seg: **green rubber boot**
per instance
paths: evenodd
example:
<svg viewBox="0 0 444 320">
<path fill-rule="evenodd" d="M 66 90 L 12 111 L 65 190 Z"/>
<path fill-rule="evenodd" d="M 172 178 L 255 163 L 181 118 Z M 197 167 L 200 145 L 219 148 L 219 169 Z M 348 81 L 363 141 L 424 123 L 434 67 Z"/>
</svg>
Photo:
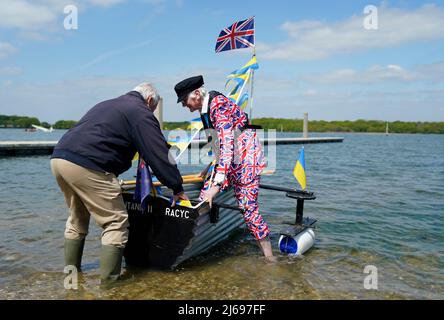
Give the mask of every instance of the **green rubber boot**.
<svg viewBox="0 0 444 320">
<path fill-rule="evenodd" d="M 81 269 L 81 263 L 83 252 L 85 241 L 85 239 L 77 240 L 75 240 L 67 239 L 65 237 L 64 244 L 65 266 L 72 265 L 76 266 L 77 269 L 80 273 Z"/>
<path fill-rule="evenodd" d="M 100 269 L 101 281 L 106 283 L 113 282 L 119 279 L 121 270 L 122 259 L 123 253 L 123 248 L 118 248 L 114 246 L 110 245 L 102 245 L 101 249 L 100 258 Z"/>
</svg>

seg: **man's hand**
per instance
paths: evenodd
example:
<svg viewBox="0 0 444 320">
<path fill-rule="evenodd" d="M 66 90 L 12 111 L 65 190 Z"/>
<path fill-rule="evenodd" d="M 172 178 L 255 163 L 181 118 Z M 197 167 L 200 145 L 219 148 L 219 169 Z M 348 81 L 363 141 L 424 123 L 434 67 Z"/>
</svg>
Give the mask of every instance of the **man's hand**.
<svg viewBox="0 0 444 320">
<path fill-rule="evenodd" d="M 180 200 L 189 200 L 188 196 L 183 192 L 180 192 L 182 193 L 173 196 L 172 207 L 174 207 L 175 206 L 177 201 Z"/>
<path fill-rule="evenodd" d="M 211 187 L 208 191 L 206 191 L 204 198 L 207 202 L 208 201 L 210 208 L 212 207 L 212 202 L 214 197 L 219 193 L 220 189 L 220 187 L 216 185 L 216 186 Z"/>
</svg>

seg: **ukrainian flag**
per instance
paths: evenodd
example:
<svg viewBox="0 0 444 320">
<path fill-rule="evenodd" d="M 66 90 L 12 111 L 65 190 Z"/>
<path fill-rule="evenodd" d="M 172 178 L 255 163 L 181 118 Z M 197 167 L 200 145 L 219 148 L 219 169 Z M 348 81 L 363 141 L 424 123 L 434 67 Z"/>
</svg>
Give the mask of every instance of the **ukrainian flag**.
<svg viewBox="0 0 444 320">
<path fill-rule="evenodd" d="M 305 163 L 304 148 L 302 147 L 299 155 L 299 159 L 298 159 L 293 171 L 293 173 L 296 179 L 299 183 L 303 191 L 306 187 L 306 180 L 305 167 Z"/>
</svg>

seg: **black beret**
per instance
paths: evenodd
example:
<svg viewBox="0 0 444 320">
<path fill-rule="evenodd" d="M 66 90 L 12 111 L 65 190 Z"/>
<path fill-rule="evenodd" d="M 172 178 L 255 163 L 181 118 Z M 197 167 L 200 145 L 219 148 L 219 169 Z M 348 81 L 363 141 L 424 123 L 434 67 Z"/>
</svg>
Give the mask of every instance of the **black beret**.
<svg viewBox="0 0 444 320">
<path fill-rule="evenodd" d="M 178 103 L 185 99 L 189 93 L 203 86 L 204 85 L 204 81 L 202 75 L 198 75 L 200 76 L 196 76 L 185 79 L 175 85 L 174 89 L 178 97 L 177 103 Z"/>
</svg>

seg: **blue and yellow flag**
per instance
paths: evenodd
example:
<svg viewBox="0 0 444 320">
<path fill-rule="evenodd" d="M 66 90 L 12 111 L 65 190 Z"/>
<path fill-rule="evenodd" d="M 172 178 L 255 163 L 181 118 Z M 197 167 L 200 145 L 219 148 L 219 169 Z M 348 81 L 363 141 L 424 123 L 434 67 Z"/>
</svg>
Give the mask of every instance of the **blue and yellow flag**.
<svg viewBox="0 0 444 320">
<path fill-rule="evenodd" d="M 306 181 L 305 164 L 304 147 L 302 147 L 299 155 L 299 159 L 298 159 L 293 171 L 293 174 L 303 190 L 305 190 L 306 186 Z"/>
<path fill-rule="evenodd" d="M 228 94 L 228 98 L 238 105 L 243 109 L 247 106 L 249 98 L 248 94 L 242 92 L 246 84 L 251 80 L 252 70 L 257 70 L 259 67 L 255 54 L 244 66 L 228 75 L 228 79 L 225 86 L 227 88 L 230 84 L 234 84 L 232 88 Z"/>
<path fill-rule="evenodd" d="M 225 89 L 226 88 L 230 85 L 228 84 L 234 83 L 234 85 L 229 94 L 230 95 L 231 95 L 237 92 L 244 84 L 244 83 L 249 81 L 251 73 L 249 72 L 245 74 L 236 75 L 235 77 L 231 77 L 231 75 L 228 76 L 229 79 L 227 81 L 225 85 Z"/>
<path fill-rule="evenodd" d="M 229 78 L 235 78 L 239 76 L 239 75 L 243 75 L 245 74 L 251 69 L 257 70 L 259 67 L 255 54 L 244 66 L 239 69 L 232 72 L 228 77 Z"/>
<path fill-rule="evenodd" d="M 241 97 L 239 93 L 237 93 L 233 95 L 229 96 L 229 99 L 235 103 L 243 110 L 244 110 L 248 103 L 249 96 L 248 92 L 245 92 Z"/>
</svg>

